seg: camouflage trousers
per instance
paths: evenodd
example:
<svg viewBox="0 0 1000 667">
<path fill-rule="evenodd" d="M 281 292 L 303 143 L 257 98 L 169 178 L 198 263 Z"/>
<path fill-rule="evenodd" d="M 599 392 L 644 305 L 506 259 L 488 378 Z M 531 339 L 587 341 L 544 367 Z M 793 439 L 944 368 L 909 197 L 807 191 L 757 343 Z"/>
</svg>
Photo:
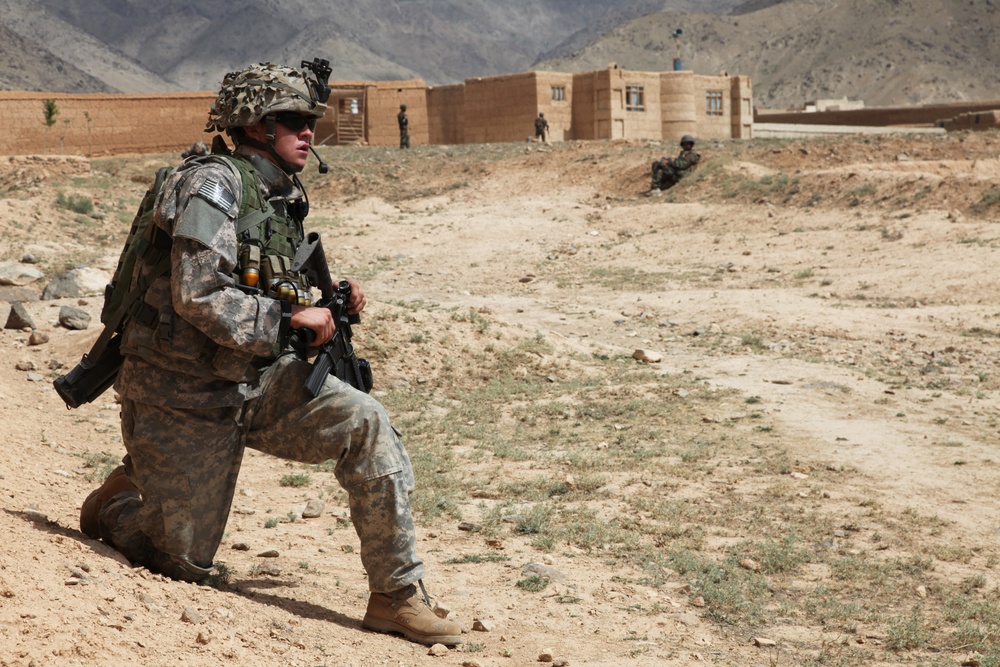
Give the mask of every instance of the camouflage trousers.
<svg viewBox="0 0 1000 667">
<path fill-rule="evenodd" d="M 651 175 L 651 188 L 664 190 L 676 184 L 680 179 L 680 174 L 672 167 L 665 165 L 659 161 L 652 162 Z"/>
<path fill-rule="evenodd" d="M 192 410 L 150 405 L 128 400 L 122 401 L 122 433 L 126 449 L 125 470 L 142 495 L 120 494 L 104 505 L 99 515 L 102 537 L 131 561 L 180 580 L 196 581 L 208 575 L 225 529 L 245 446 L 288 460 L 315 464 L 335 459 L 335 477 L 348 493 L 351 518 L 361 542 L 361 559 L 373 592 L 392 592 L 424 578 L 423 564 L 416 553 L 414 528 L 409 499 L 415 483 L 409 457 L 383 406 L 377 400 L 330 376 L 315 399 L 302 386 L 312 366 L 290 354 L 279 359 L 263 373 L 261 395 L 242 406 Z"/>
</svg>

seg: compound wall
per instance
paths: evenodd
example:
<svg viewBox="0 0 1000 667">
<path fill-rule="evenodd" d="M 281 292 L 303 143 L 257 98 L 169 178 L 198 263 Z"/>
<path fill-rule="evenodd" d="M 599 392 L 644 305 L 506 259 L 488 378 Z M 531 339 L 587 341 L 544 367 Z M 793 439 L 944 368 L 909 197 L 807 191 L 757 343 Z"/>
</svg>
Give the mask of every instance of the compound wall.
<svg viewBox="0 0 1000 667">
<path fill-rule="evenodd" d="M 548 140 L 637 139 L 675 140 L 685 133 L 700 138 L 749 138 L 752 134 L 752 95 L 749 77 L 707 77 L 688 72 L 642 72 L 623 70 L 613 65 L 603 70 L 576 74 L 542 71 L 467 80 L 462 84 L 428 87 L 422 80 L 333 82 L 329 113 L 317 125 L 316 142 L 331 145 L 342 144 L 399 145 L 397 115 L 400 105 L 406 103 L 411 145 L 506 142 L 532 140 L 536 115 L 543 112 L 549 124 Z M 0 137 L 0 155 L 63 153 L 86 155 L 181 151 L 199 139 L 208 143 L 211 136 L 203 131 L 214 93 L 202 92 L 148 95 L 88 95 L 0 92 L 0 122 L 6 130 Z M 59 110 L 53 125 L 45 126 L 44 100 L 53 100 Z"/>
<path fill-rule="evenodd" d="M 465 98 L 465 88 L 463 84 L 431 87 L 427 89 L 427 107 L 429 144 L 465 144 L 464 118 Z"/>
<path fill-rule="evenodd" d="M 14 155 L 62 153 L 89 156 L 128 153 L 150 153 L 182 150 L 197 141 L 209 142 L 211 135 L 204 132 L 209 108 L 216 94 L 206 92 L 146 95 L 70 94 L 20 92 L 0 92 L 0 125 L 4 130 L 0 135 L 0 155 Z M 58 112 L 51 127 L 45 124 L 45 100 L 54 100 Z"/>
<path fill-rule="evenodd" d="M 407 106 L 408 128 L 411 146 L 429 144 L 429 129 L 427 95 L 427 88 L 423 80 L 415 79 L 406 81 L 384 82 L 369 83 L 367 87 L 366 132 L 367 142 L 372 145 L 398 145 L 400 137 L 397 116 L 403 103 Z"/>
<path fill-rule="evenodd" d="M 755 122 L 861 126 L 898 126 L 935 125 L 964 113 L 990 111 L 1000 108 L 1000 101 L 985 101 L 892 108 L 871 108 L 818 112 L 771 112 L 763 110 L 755 112 Z"/>
</svg>

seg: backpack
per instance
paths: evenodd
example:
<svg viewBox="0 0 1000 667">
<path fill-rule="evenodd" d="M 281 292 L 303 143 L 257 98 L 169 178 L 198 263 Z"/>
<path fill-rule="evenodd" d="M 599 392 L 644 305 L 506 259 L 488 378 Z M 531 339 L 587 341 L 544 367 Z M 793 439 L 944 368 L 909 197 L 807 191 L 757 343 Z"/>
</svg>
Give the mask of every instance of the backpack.
<svg viewBox="0 0 1000 667">
<path fill-rule="evenodd" d="M 152 184 L 143 196 L 120 255 L 112 280 L 105 289 L 104 300 L 100 318 L 103 325 L 109 326 L 112 320 L 116 320 L 113 329 L 120 328 L 124 320 L 124 312 L 139 294 L 135 294 L 131 300 L 128 298 L 131 286 L 131 280 L 136 261 L 152 247 L 156 247 L 169 253 L 170 241 L 169 237 L 165 240 L 158 238 L 164 233 L 154 234 L 159 229 L 151 225 L 159 192 L 168 176 L 175 170 L 172 166 L 165 166 L 157 170 Z M 145 286 L 149 284 L 155 276 L 151 276 Z"/>
<path fill-rule="evenodd" d="M 124 325 L 131 316 L 148 317 L 150 313 L 144 313 L 142 296 L 155 279 L 168 273 L 170 269 L 171 236 L 152 223 L 159 194 L 165 181 L 174 171 L 174 167 L 166 166 L 157 170 L 152 184 L 142 199 L 123 247 L 111 283 L 105 288 L 105 298 L 100 317 L 104 329 L 91 348 L 76 367 L 53 382 L 54 388 L 70 409 L 94 400 L 113 384 L 123 361 L 119 348 Z M 227 156 L 240 174 L 242 182 L 242 194 L 237 223 L 238 229 L 248 230 L 266 221 L 274 211 L 269 203 L 260 201 L 253 168 L 249 163 L 239 158 Z M 133 284 L 133 274 L 136 263 L 155 252 L 152 260 L 155 264 L 142 278 Z"/>
</svg>

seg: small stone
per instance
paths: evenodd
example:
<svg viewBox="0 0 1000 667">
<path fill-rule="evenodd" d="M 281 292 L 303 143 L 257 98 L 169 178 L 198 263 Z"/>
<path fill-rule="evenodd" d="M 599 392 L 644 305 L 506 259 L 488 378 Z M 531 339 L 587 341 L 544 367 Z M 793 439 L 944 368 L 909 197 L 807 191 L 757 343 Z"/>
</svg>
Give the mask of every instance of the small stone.
<svg viewBox="0 0 1000 667">
<path fill-rule="evenodd" d="M 35 346 L 45 344 L 49 342 L 50 338 L 47 333 L 39 331 L 32 331 L 27 342 L 28 346 Z"/>
<path fill-rule="evenodd" d="M 746 558 L 739 561 L 739 566 L 747 570 L 755 572 L 761 572 L 761 565 L 752 559 Z"/>
<path fill-rule="evenodd" d="M 16 330 L 29 329 L 34 329 L 34 325 L 29 314 L 21 302 L 12 302 L 9 314 L 4 328 Z"/>
<path fill-rule="evenodd" d="M 473 623 L 472 629 L 475 631 L 484 632 L 491 632 L 494 628 L 494 624 L 492 620 L 488 619 L 476 619 Z"/>
<path fill-rule="evenodd" d="M 637 349 L 632 353 L 632 358 L 643 363 L 659 363 L 662 359 L 662 355 L 659 353 L 654 351 L 642 349 Z"/>
<path fill-rule="evenodd" d="M 450 615 L 451 609 L 447 606 L 440 603 L 436 601 L 433 608 L 433 612 L 438 618 L 445 619 Z"/>
<path fill-rule="evenodd" d="M 554 661 L 553 650 L 548 647 L 541 652 L 537 658 L 538 662 L 550 663 Z"/>
<path fill-rule="evenodd" d="M 475 660 L 467 660 L 462 663 L 462 667 L 482 667 L 481 663 Z"/>
<path fill-rule="evenodd" d="M 316 518 L 322 515 L 325 508 L 325 503 L 318 499 L 310 499 L 301 514 L 303 519 L 310 518 Z"/>
<path fill-rule="evenodd" d="M 275 558 L 279 557 L 279 552 L 274 549 L 270 549 L 257 554 L 258 557 L 265 558 Z"/>
<path fill-rule="evenodd" d="M 76 330 L 85 330 L 89 327 L 91 320 L 91 316 L 85 311 L 81 309 L 68 306 L 64 306 L 60 308 L 58 317 L 59 323 L 67 329 Z"/>
<path fill-rule="evenodd" d="M 923 599 L 927 597 L 927 588 L 923 585 L 919 585 L 916 589 L 917 596 Z"/>
<path fill-rule="evenodd" d="M 270 576 L 280 576 L 282 572 L 281 568 L 274 564 L 269 562 L 266 562 L 259 567 L 258 572 L 263 575 Z"/>
<path fill-rule="evenodd" d="M 428 651 L 428 655 L 436 656 L 438 657 L 447 655 L 449 653 L 449 649 L 444 645 L 439 643 L 431 646 Z"/>
<path fill-rule="evenodd" d="M 479 532 L 482 530 L 482 526 L 478 524 L 462 521 L 458 526 L 458 530 L 466 532 Z"/>
<path fill-rule="evenodd" d="M 21 360 L 16 363 L 15 370 L 28 372 L 37 370 L 35 365 L 32 360 Z"/>
<path fill-rule="evenodd" d="M 776 647 L 778 643 L 774 640 L 763 638 L 755 637 L 753 641 L 756 646 L 765 648 L 772 647 Z"/>
<path fill-rule="evenodd" d="M 569 667 L 570 663 L 567 659 L 553 659 L 553 667 Z"/>
<path fill-rule="evenodd" d="M 525 576 L 535 575 L 544 578 L 546 578 L 553 582 L 557 583 L 565 580 L 566 575 L 556 568 L 537 563 L 529 563 L 523 568 L 522 573 Z"/>
<path fill-rule="evenodd" d="M 213 640 L 213 636 L 209 633 L 202 631 L 198 633 L 196 639 L 196 643 L 203 645 L 207 645 Z"/>
<path fill-rule="evenodd" d="M 250 547 L 249 545 L 243 542 L 237 542 L 232 545 L 231 548 L 238 551 L 249 551 Z"/>
<path fill-rule="evenodd" d="M 197 625 L 202 623 L 202 618 L 200 614 L 194 609 L 190 608 L 185 608 L 181 616 L 181 620 L 185 622 Z"/>
</svg>

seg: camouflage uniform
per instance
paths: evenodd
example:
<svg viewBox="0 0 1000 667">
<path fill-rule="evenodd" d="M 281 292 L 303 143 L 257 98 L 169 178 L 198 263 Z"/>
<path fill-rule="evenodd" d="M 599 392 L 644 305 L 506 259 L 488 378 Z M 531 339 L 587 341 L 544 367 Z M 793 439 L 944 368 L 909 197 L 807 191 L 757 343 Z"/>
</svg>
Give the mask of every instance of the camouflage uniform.
<svg viewBox="0 0 1000 667">
<path fill-rule="evenodd" d="M 397 115 L 397 119 L 400 135 L 400 148 L 402 149 L 410 147 L 410 139 L 408 129 L 408 118 L 405 105 L 401 105 L 399 113 Z"/>
<path fill-rule="evenodd" d="M 682 150 L 676 158 L 664 157 L 652 163 L 651 171 L 652 179 L 651 190 L 664 190 L 676 184 L 682 177 L 696 166 L 700 159 L 700 154 L 693 150 L 694 140 L 688 135 L 682 138 Z M 684 148 L 684 143 L 690 143 L 691 148 Z"/>
<path fill-rule="evenodd" d="M 122 431 L 126 451 L 126 473 L 142 494 L 119 494 L 99 511 L 101 536 L 132 561 L 181 580 L 196 581 L 209 574 L 229 514 L 244 447 L 308 464 L 336 459 L 335 476 L 348 493 L 352 519 L 361 542 L 361 557 L 373 592 L 395 591 L 423 578 L 423 564 L 416 554 L 414 529 L 408 498 L 414 484 L 410 460 L 381 403 L 330 375 L 316 399 L 302 386 L 312 367 L 288 345 L 287 303 L 235 288 L 238 259 L 236 224 L 242 190 L 241 175 L 224 157 L 187 161 L 164 185 L 153 223 L 172 236 L 171 274 L 154 280 L 143 300 L 159 317 L 148 324 L 132 319 L 126 327 L 121 348 L 126 358 L 115 385 L 122 398 Z M 268 160 L 249 151 L 262 195 L 278 208 L 302 195 L 290 179 Z M 151 259 L 136 269 L 149 272 Z M 212 197 L 220 188 L 231 196 Z"/>
</svg>

